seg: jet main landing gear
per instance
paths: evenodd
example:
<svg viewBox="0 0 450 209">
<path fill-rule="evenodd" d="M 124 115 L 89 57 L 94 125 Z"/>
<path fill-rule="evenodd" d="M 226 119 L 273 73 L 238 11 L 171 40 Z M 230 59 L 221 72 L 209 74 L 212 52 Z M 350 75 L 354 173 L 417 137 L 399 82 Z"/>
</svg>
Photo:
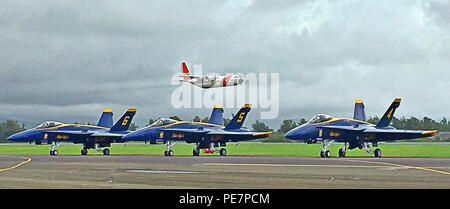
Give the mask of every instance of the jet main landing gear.
<svg viewBox="0 0 450 209">
<path fill-rule="evenodd" d="M 374 154 L 374 157 L 379 158 L 381 158 L 381 150 L 378 148 L 373 151 L 374 150 L 371 150 L 369 145 L 367 144 L 369 143 L 364 143 L 363 145 L 363 149 L 364 148 L 366 152 L 373 154 Z"/>
<path fill-rule="evenodd" d="M 96 143 L 95 146 L 96 151 L 101 152 L 103 152 L 103 155 L 107 156 L 110 155 L 110 150 L 107 148 L 101 149 L 99 145 L 99 144 Z M 86 152 L 87 154 L 87 149 Z"/>
<path fill-rule="evenodd" d="M 345 142 L 344 145 L 344 147 L 339 149 L 338 155 L 339 153 L 339 157 L 345 157 L 347 146 L 347 142 Z"/>
<path fill-rule="evenodd" d="M 381 150 L 377 148 L 376 150 L 375 148 L 374 155 L 376 158 L 381 158 Z"/>
<path fill-rule="evenodd" d="M 211 148 L 205 148 L 204 151 L 205 155 L 207 153 L 212 153 L 219 152 L 220 157 L 221 156 L 226 156 L 227 154 L 227 150 L 225 148 L 221 148 L 219 151 L 214 145 L 215 144 L 211 144 L 210 147 Z M 193 150 L 193 156 L 199 156 L 200 152 L 199 146 L 197 143 L 196 146 Z"/>
<path fill-rule="evenodd" d="M 227 152 L 228 151 L 224 148 L 221 148 L 219 151 L 220 156 L 226 156 Z"/>
</svg>

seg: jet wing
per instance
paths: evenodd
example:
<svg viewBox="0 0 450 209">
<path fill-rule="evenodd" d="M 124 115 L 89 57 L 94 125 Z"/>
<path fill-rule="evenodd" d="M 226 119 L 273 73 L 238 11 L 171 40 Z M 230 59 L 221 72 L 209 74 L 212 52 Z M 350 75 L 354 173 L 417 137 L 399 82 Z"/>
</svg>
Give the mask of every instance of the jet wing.
<svg viewBox="0 0 450 209">
<path fill-rule="evenodd" d="M 121 137 L 125 135 L 125 134 L 114 133 L 104 132 L 97 133 L 99 132 L 93 134 L 90 136 L 101 137 Z"/>
<path fill-rule="evenodd" d="M 81 131 L 70 131 L 60 130 L 58 131 L 47 131 L 45 132 L 53 134 L 70 135 L 84 136 L 101 137 L 121 137 L 125 135 L 125 134 L 114 133 L 104 132 L 95 132 L 89 131 L 85 132 Z"/>
<path fill-rule="evenodd" d="M 435 130 L 430 131 L 412 130 L 399 130 L 391 128 L 379 128 L 363 126 L 364 127 L 344 126 L 322 126 L 318 127 L 322 130 L 322 137 L 327 139 L 340 140 L 346 140 L 353 139 L 358 137 L 362 137 L 365 141 L 370 142 L 377 141 L 390 141 L 406 139 L 413 139 L 418 138 L 429 137 L 433 136 L 438 132 Z"/>
<path fill-rule="evenodd" d="M 201 130 L 203 129 L 164 129 L 163 131 L 177 132 L 184 133 L 201 134 L 205 134 L 209 132 L 209 130 L 205 129 Z"/>
<path fill-rule="evenodd" d="M 164 129 L 165 134 L 169 134 L 170 137 L 174 139 L 187 139 L 198 138 L 199 135 L 205 136 L 209 136 L 212 141 L 237 141 L 264 138 L 268 137 L 272 132 L 246 132 L 234 131 L 203 129 Z"/>
<path fill-rule="evenodd" d="M 228 141 L 236 141 L 251 140 L 256 139 L 265 138 L 269 137 L 271 132 L 249 132 L 233 131 L 219 130 L 215 130 L 210 132 L 206 135 L 210 136 L 212 141 L 223 141 L 221 140 Z"/>
<path fill-rule="evenodd" d="M 317 128 L 326 129 L 334 130 L 349 131 L 363 131 L 367 129 L 367 127 L 362 127 L 346 126 L 320 126 Z"/>
<path fill-rule="evenodd" d="M 362 132 L 366 134 L 364 135 L 371 135 L 375 136 L 380 139 L 382 139 L 378 141 L 387 141 L 391 140 L 408 139 L 421 138 L 434 136 L 437 132 L 437 130 L 426 131 L 418 130 L 407 130 L 387 129 L 378 129 L 375 128 L 371 129 L 367 129 Z"/>
<path fill-rule="evenodd" d="M 240 136 L 238 135 L 247 136 L 254 136 L 271 135 L 269 134 L 273 132 L 242 132 L 230 131 L 220 130 L 216 131 L 217 130 L 208 132 L 208 135 L 229 135 Z"/>
<path fill-rule="evenodd" d="M 46 131 L 46 133 L 62 134 L 69 135 L 84 135 L 88 136 L 93 134 L 96 132 L 88 131 L 75 131 L 61 130 L 58 130 L 54 131 Z"/>
</svg>

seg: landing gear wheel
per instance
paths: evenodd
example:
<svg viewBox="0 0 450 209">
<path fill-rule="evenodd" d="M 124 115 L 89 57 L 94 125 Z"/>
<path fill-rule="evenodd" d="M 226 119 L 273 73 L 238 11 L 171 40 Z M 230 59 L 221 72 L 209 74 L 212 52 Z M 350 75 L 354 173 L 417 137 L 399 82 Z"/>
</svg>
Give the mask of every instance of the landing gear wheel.
<svg viewBox="0 0 450 209">
<path fill-rule="evenodd" d="M 56 150 L 51 150 L 50 153 L 51 156 L 54 156 L 58 155 L 58 151 Z"/>
<path fill-rule="evenodd" d="M 88 152 L 86 149 L 82 149 L 81 151 L 81 155 L 87 155 L 87 151 Z"/>
<path fill-rule="evenodd" d="M 103 154 L 107 156 L 110 155 L 110 150 L 107 148 L 106 147 L 103 151 Z"/>
<path fill-rule="evenodd" d="M 340 148 L 339 151 L 339 157 L 345 157 L 345 153 L 346 154 L 343 148 Z"/>
<path fill-rule="evenodd" d="M 323 158 L 325 157 L 325 152 L 322 150 L 320 153 L 320 157 Z"/>
<path fill-rule="evenodd" d="M 168 156 L 168 151 L 164 151 L 164 156 Z"/>
<path fill-rule="evenodd" d="M 175 153 L 171 150 L 170 150 L 167 152 L 167 156 L 173 156 L 174 154 Z"/>
<path fill-rule="evenodd" d="M 193 156 L 199 156 L 199 152 L 200 154 L 199 150 L 195 149 L 193 149 Z"/>
<path fill-rule="evenodd" d="M 380 158 L 381 156 L 381 150 L 380 149 L 376 149 L 374 152 L 374 156 L 377 158 Z"/>
<path fill-rule="evenodd" d="M 331 154 L 329 150 L 326 150 L 325 153 L 324 153 L 326 158 L 328 158 L 332 155 Z"/>
<path fill-rule="evenodd" d="M 225 148 L 221 148 L 219 152 L 220 156 L 226 156 L 227 152 Z"/>
</svg>

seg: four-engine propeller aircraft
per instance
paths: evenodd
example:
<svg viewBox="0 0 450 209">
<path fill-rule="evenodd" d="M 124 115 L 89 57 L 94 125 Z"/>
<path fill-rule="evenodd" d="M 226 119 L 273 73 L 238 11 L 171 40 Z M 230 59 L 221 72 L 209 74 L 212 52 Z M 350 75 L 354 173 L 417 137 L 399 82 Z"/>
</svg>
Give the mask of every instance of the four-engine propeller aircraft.
<svg viewBox="0 0 450 209">
<path fill-rule="evenodd" d="M 182 62 L 182 69 L 183 75 L 181 76 L 183 79 L 179 81 L 186 82 L 188 82 L 196 86 L 198 86 L 202 88 L 208 88 L 223 87 L 240 85 L 244 82 L 244 77 L 241 75 L 230 74 L 225 76 L 211 75 L 191 75 L 187 67 L 186 63 Z"/>
<path fill-rule="evenodd" d="M 165 152 L 165 156 L 173 156 L 174 153 L 171 148 L 179 141 L 184 141 L 188 143 L 195 143 L 196 145 L 193 151 L 193 156 L 198 156 L 201 149 L 205 148 L 206 153 L 216 152 L 218 147 L 225 147 L 227 142 L 233 142 L 263 138 L 268 137 L 271 132 L 252 132 L 242 127 L 248 112 L 251 110 L 250 104 L 245 104 L 239 111 L 230 122 L 227 126 L 223 126 L 222 113 L 222 106 L 215 106 L 209 123 L 185 121 L 180 121 L 164 118 L 158 120 L 149 126 L 135 131 L 124 136 L 123 139 L 126 141 L 150 141 L 151 144 L 161 144 L 166 143 L 167 145 Z M 225 148 L 221 148 L 218 153 L 222 156 L 226 156 L 227 152 Z"/>
<path fill-rule="evenodd" d="M 389 125 L 393 117 L 395 110 L 399 107 L 401 99 L 397 97 L 390 106 L 379 122 L 375 125 L 366 122 L 363 100 L 356 100 L 355 102 L 354 119 L 338 118 L 334 118 L 328 115 L 322 114 L 315 115 L 313 118 L 306 123 L 292 130 L 285 134 L 285 138 L 296 140 L 307 140 L 312 139 L 323 140 L 323 147 L 320 156 L 323 157 L 330 157 L 330 152 L 328 148 L 333 141 L 340 142 L 344 142 L 344 147 L 339 150 L 339 157 L 345 157 L 347 146 L 349 144 L 348 149 L 363 148 L 369 153 L 373 153 L 375 157 L 381 157 L 381 150 L 379 149 L 372 151 L 369 146 L 369 142 L 375 147 L 382 141 L 392 141 L 396 140 L 420 138 L 434 136 L 437 130 L 424 131 L 416 130 L 398 130 L 390 126 Z"/>
<path fill-rule="evenodd" d="M 105 109 L 101 116 L 97 125 L 67 124 L 51 121 L 44 122 L 36 127 L 13 135 L 7 138 L 10 141 L 29 142 L 33 141 L 37 144 L 52 144 L 50 155 L 58 155 L 57 147 L 63 142 L 71 142 L 77 144 L 83 144 L 83 148 L 81 151 L 81 155 L 87 155 L 87 149 L 95 149 L 98 151 L 103 151 L 103 155 L 109 155 L 111 151 L 107 148 L 101 149 L 103 147 L 110 147 L 110 144 L 114 142 L 124 142 L 122 138 L 124 135 L 129 133 L 128 129 L 131 123 L 132 119 L 136 112 L 136 108 L 129 109 L 113 126 L 112 114 L 113 116 L 112 109 Z"/>
</svg>

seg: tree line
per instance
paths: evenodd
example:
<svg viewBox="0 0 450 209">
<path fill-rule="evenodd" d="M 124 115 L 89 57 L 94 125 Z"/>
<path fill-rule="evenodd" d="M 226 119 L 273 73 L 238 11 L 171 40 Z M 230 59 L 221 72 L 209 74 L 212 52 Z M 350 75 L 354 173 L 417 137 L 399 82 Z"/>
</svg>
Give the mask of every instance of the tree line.
<svg viewBox="0 0 450 209">
<path fill-rule="evenodd" d="M 408 130 L 438 130 L 441 132 L 450 132 L 450 123 L 444 116 L 440 121 L 436 121 L 428 117 L 423 117 L 421 120 L 415 117 L 405 118 L 406 117 L 399 118 L 393 117 L 390 125 L 394 128 Z M 297 121 L 290 119 L 283 120 L 279 128 L 275 130 L 266 125 L 264 122 L 257 120 L 252 124 L 250 130 L 258 132 L 265 132 L 272 131 L 273 133 L 269 141 L 289 141 L 282 136 L 292 129 L 307 122 L 307 119 L 302 118 Z M 16 120 L 8 120 L 4 122 L 0 122 L 0 142 L 5 142 L 7 137 L 15 133 L 25 130 L 24 124 L 20 125 Z M 209 123 L 209 117 L 204 117 L 196 116 L 190 121 Z M 380 118 L 376 116 L 368 118 L 367 122 L 374 124 L 377 124 Z M 133 131 L 139 128 L 135 123 L 131 123 L 129 130 Z M 223 118 L 225 127 L 231 120 L 231 118 Z M 153 124 L 156 120 L 151 118 L 146 126 Z M 171 116 L 170 119 L 179 120 L 183 120 L 177 116 Z"/>
</svg>

